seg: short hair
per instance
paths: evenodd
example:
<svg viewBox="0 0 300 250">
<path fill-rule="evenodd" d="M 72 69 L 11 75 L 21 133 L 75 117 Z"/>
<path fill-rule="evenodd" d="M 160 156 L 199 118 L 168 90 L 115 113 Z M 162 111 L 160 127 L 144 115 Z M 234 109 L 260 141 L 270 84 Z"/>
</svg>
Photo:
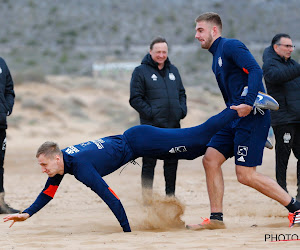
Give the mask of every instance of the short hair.
<svg viewBox="0 0 300 250">
<path fill-rule="evenodd" d="M 278 44 L 278 43 L 282 37 L 291 39 L 291 38 L 288 34 L 282 33 L 278 33 L 280 34 L 276 34 L 273 38 L 271 42 L 271 46 L 275 45 L 273 44 Z"/>
<path fill-rule="evenodd" d="M 157 43 L 166 43 L 168 46 L 168 44 L 165 38 L 159 36 L 155 38 L 151 41 L 150 46 L 150 50 L 152 50 L 154 45 Z"/>
<path fill-rule="evenodd" d="M 195 20 L 196 23 L 202 21 L 204 21 L 212 23 L 218 26 L 221 32 L 222 30 L 222 21 L 220 17 L 217 13 L 211 12 L 208 12 L 204 13 L 198 16 Z"/>
<path fill-rule="evenodd" d="M 44 143 L 38 148 L 36 155 L 36 159 L 37 158 L 42 154 L 43 154 L 47 157 L 52 157 L 56 155 L 62 155 L 62 153 L 57 143 L 48 141 Z"/>
</svg>

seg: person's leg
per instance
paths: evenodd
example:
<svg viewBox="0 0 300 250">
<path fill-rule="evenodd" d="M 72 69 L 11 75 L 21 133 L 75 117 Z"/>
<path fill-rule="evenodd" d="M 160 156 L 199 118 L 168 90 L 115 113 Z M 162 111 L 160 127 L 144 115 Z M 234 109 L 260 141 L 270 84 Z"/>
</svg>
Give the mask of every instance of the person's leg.
<svg viewBox="0 0 300 250">
<path fill-rule="evenodd" d="M 238 181 L 243 184 L 253 188 L 272 199 L 277 201 L 284 206 L 289 210 L 289 215 L 288 217 L 290 222 L 289 226 L 291 227 L 296 226 L 300 226 L 300 203 L 289 195 L 286 191 L 279 186 L 279 184 L 272 179 L 268 177 L 256 172 L 256 167 L 248 167 L 236 165 L 236 172 Z"/>
<path fill-rule="evenodd" d="M 9 206 L 5 201 L 4 196 L 5 198 L 4 185 L 4 181 L 3 183 L 4 175 L 4 160 L 6 148 L 6 130 L 4 129 L 0 129 L 0 214 L 7 214 L 16 213 L 20 211 L 18 210 L 14 209 Z"/>
<path fill-rule="evenodd" d="M 143 125 L 135 126 L 125 131 L 123 135 L 130 146 L 136 158 L 141 157 L 152 157 L 160 159 L 166 159 L 170 158 L 175 159 L 187 159 L 189 160 L 194 159 L 202 155 L 206 152 L 206 146 L 214 134 L 218 132 L 223 127 L 237 117 L 237 112 L 228 108 L 220 113 L 212 117 L 202 124 L 198 126 L 188 128 L 178 129 L 159 128 L 147 125 Z"/>
<path fill-rule="evenodd" d="M 152 189 L 153 187 L 154 171 L 156 164 L 157 160 L 153 158 L 145 157 L 143 157 L 142 174 L 141 173 L 142 182 L 142 186 L 143 188 L 147 188 Z"/>
<path fill-rule="evenodd" d="M 154 176 L 154 172 L 157 160 L 153 158 L 145 157 L 143 157 L 143 161 L 141 177 L 142 188 L 142 192 L 144 203 L 148 203 L 152 195 L 153 184 Z"/>
<path fill-rule="evenodd" d="M 167 196 L 173 196 L 175 195 L 176 179 L 177 168 L 178 164 L 178 160 L 174 159 L 167 159 L 165 160 L 164 161 L 164 169 L 165 187 L 165 191 Z"/>
<path fill-rule="evenodd" d="M 202 160 L 205 171 L 206 177 L 206 181 L 208 194 L 209 196 L 211 213 L 222 213 L 223 209 L 223 205 L 224 185 L 223 175 L 221 167 L 222 165 L 226 160 L 225 158 L 220 152 L 213 148 L 208 148 L 206 153 Z"/>
<path fill-rule="evenodd" d="M 292 132 L 291 134 L 290 126 L 286 125 L 280 125 L 278 126 L 274 126 L 273 128 L 276 142 L 275 146 L 276 162 L 276 179 L 278 183 L 283 189 L 287 191 L 287 186 L 286 177 L 288 161 L 290 156 L 292 145 Z"/>
<path fill-rule="evenodd" d="M 294 124 L 294 136 L 293 147 L 292 149 L 294 154 L 297 159 L 297 194 L 296 198 L 299 202 L 300 200 L 300 124 Z"/>
<path fill-rule="evenodd" d="M 203 164 L 205 169 L 207 189 L 209 197 L 211 214 L 210 219 L 206 219 L 200 224 L 191 224 L 185 225 L 189 229 L 195 230 L 208 229 L 224 229 L 225 225 L 223 222 L 223 204 L 224 188 L 224 184 L 223 175 L 221 167 L 226 160 L 223 154 L 213 148 L 209 147 L 206 152 L 203 158 Z"/>
<path fill-rule="evenodd" d="M 278 183 L 269 177 L 261 174 L 256 171 L 256 167 L 248 167 L 237 165 L 236 166 L 236 173 L 238 181 L 243 184 L 253 188 L 260 192 L 261 193 L 277 201 L 284 206 L 286 206 L 290 203 L 291 199 L 290 195 L 282 188 L 280 187 Z"/>
<path fill-rule="evenodd" d="M 4 146 L 3 143 L 6 137 L 6 133 L 5 129 L 0 129 L 0 161 L 0 193 L 4 192 L 4 163 L 5 151 L 5 147 L 2 146 Z"/>
</svg>

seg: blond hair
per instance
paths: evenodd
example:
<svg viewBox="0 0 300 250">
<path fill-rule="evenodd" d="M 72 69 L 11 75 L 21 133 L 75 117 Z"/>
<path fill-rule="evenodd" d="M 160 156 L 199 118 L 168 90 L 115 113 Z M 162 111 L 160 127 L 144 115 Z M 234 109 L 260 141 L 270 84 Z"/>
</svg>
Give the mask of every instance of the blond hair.
<svg viewBox="0 0 300 250">
<path fill-rule="evenodd" d="M 211 23 L 215 25 L 219 28 L 220 32 L 222 31 L 222 21 L 220 17 L 217 13 L 211 12 L 208 12 L 204 13 L 198 16 L 195 20 L 196 23 L 201 21 L 205 21 Z"/>
<path fill-rule="evenodd" d="M 44 143 L 38 148 L 36 155 L 36 159 L 37 158 L 42 154 L 43 154 L 48 157 L 52 157 L 56 155 L 62 155 L 62 153 L 57 143 L 48 141 Z"/>
</svg>

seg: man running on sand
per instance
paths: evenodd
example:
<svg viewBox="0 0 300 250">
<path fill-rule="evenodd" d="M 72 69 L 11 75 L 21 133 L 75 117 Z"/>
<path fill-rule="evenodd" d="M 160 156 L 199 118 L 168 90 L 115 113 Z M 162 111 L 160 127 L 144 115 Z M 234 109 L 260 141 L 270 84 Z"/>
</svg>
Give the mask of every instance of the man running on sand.
<svg viewBox="0 0 300 250">
<path fill-rule="evenodd" d="M 222 31 L 222 22 L 219 15 L 212 12 L 201 14 L 196 20 L 196 33 L 195 38 L 201 43 L 201 47 L 210 51 L 213 56 L 213 61 L 212 68 L 227 107 L 235 105 L 238 112 L 239 118 L 232 121 L 222 128 L 210 141 L 206 152 L 203 158 L 203 163 L 206 175 L 207 188 L 210 201 L 210 206 L 211 212 L 210 219 L 205 220 L 199 224 L 195 224 L 187 225 L 187 228 L 196 230 L 203 229 L 208 229 L 225 228 L 223 221 L 223 206 L 224 184 L 223 176 L 221 166 L 230 157 L 235 156 L 236 173 L 238 181 L 243 184 L 253 188 L 265 195 L 277 201 L 289 210 L 290 228 L 296 224 L 300 225 L 300 203 L 293 198 L 272 179 L 257 172 L 255 167 L 262 164 L 262 160 L 263 152 L 270 125 L 270 114 L 269 110 L 262 112 L 254 112 L 253 105 L 259 91 L 265 92 L 262 80 L 262 71 L 258 64 L 245 45 L 237 39 L 229 39 L 221 37 Z M 247 85 L 249 93 L 241 100 L 240 94 Z"/>
</svg>

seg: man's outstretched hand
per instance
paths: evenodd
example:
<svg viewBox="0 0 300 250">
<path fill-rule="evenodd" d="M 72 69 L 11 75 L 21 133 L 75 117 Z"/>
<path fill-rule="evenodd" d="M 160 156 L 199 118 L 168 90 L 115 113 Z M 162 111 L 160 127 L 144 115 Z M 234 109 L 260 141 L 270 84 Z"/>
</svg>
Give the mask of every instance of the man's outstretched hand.
<svg viewBox="0 0 300 250">
<path fill-rule="evenodd" d="M 249 115 L 252 110 L 252 106 L 245 104 L 239 104 L 241 105 L 233 106 L 235 105 L 230 106 L 230 109 L 236 110 L 239 116 L 240 117 L 244 117 L 248 115 Z"/>
<path fill-rule="evenodd" d="M 8 227 L 12 227 L 15 222 L 18 221 L 24 221 L 29 218 L 29 214 L 27 213 L 23 213 L 21 214 L 13 214 L 7 215 L 7 216 L 3 218 L 4 222 L 6 222 L 10 220 L 12 220 L 13 221 L 11 225 Z"/>
</svg>

